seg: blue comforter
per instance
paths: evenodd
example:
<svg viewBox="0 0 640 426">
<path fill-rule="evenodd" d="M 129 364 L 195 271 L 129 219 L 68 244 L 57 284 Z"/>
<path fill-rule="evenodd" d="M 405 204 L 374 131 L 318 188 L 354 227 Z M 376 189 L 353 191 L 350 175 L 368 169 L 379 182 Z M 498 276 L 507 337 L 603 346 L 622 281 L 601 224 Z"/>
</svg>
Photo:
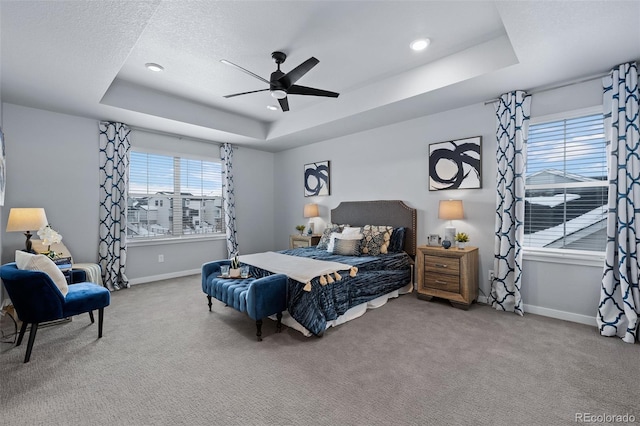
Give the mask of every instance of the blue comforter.
<svg viewBox="0 0 640 426">
<path fill-rule="evenodd" d="M 322 286 L 316 277 L 311 282 L 312 286 L 311 291 L 304 291 L 302 283 L 289 279 L 287 286 L 287 296 L 288 310 L 292 317 L 315 335 L 322 335 L 326 327 L 328 321 L 332 321 L 352 307 L 369 301 L 382 295 L 398 289 L 409 283 L 411 279 L 411 269 L 412 259 L 405 253 L 391 253 L 378 256 L 344 256 L 331 254 L 324 250 L 318 250 L 314 247 L 308 248 L 299 248 L 278 252 L 285 254 L 322 260 L 340 262 L 358 267 L 358 272 L 355 277 L 351 277 L 347 274 L 343 274 L 341 280 Z M 272 273 L 258 268 L 251 267 L 251 274 L 258 277 L 269 275 Z"/>
</svg>

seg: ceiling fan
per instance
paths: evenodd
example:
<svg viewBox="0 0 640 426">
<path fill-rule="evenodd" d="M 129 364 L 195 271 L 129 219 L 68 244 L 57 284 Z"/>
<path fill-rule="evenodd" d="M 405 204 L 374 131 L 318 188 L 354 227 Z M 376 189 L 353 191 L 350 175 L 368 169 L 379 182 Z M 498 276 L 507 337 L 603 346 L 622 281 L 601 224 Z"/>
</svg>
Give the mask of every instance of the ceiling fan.
<svg viewBox="0 0 640 426">
<path fill-rule="evenodd" d="M 271 96 L 277 99 L 283 111 L 289 111 L 287 95 L 305 95 L 337 98 L 339 93 L 298 85 L 294 84 L 320 61 L 314 57 L 308 59 L 286 74 L 280 70 L 280 65 L 285 62 L 287 55 L 282 52 L 276 51 L 271 55 L 277 66 L 277 70 L 271 74 L 270 80 L 267 80 L 252 72 L 231 62 L 223 59 L 219 62 L 230 65 L 252 76 L 269 85 L 269 88 L 237 93 L 225 96 L 223 97 L 228 98 L 257 92 L 270 91 Z"/>
</svg>

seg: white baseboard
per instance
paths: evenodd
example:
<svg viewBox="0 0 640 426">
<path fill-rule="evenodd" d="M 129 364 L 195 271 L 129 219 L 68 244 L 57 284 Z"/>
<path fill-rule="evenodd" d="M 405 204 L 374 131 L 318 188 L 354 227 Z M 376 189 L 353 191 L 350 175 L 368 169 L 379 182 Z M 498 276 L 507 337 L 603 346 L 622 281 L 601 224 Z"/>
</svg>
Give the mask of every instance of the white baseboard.
<svg viewBox="0 0 640 426">
<path fill-rule="evenodd" d="M 553 318 L 593 326 L 597 326 L 596 320 L 596 316 L 590 316 L 552 309 L 548 308 L 525 304 L 524 305 L 524 312 L 534 314 Z M 488 298 L 483 296 L 478 296 L 478 302 L 481 303 L 488 304 Z"/>
<path fill-rule="evenodd" d="M 181 277 L 199 274 L 201 273 L 201 269 L 201 268 L 183 271 L 179 271 L 170 273 L 151 276 L 130 279 L 129 282 L 130 285 L 134 285 L 151 282 L 169 279 L 179 278 Z"/>
</svg>

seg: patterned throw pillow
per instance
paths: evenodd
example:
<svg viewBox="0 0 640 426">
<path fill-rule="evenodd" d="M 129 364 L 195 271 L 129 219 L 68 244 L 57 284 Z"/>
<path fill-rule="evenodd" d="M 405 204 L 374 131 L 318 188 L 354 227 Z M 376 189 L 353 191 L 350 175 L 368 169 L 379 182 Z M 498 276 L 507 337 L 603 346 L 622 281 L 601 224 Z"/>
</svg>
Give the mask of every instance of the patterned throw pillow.
<svg viewBox="0 0 640 426">
<path fill-rule="evenodd" d="M 364 236 L 361 242 L 361 251 L 362 255 L 375 256 L 382 254 L 387 254 L 393 227 L 389 226 L 379 226 L 365 225 L 362 232 Z"/>
<path fill-rule="evenodd" d="M 323 232 L 322 236 L 316 248 L 319 250 L 327 250 L 328 245 L 330 241 L 331 235 L 333 232 L 338 233 L 342 231 L 342 229 L 340 225 L 329 223 Z"/>
<path fill-rule="evenodd" d="M 334 242 L 333 254 L 351 256 L 360 256 L 360 246 L 361 240 L 357 239 L 344 239 L 336 238 Z"/>
</svg>

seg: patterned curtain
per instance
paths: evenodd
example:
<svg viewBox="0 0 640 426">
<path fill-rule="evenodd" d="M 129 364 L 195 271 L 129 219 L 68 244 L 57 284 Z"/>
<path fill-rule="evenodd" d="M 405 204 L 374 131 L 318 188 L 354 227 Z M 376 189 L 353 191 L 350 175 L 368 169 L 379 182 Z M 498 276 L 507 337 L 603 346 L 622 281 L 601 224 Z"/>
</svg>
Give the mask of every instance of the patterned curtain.
<svg viewBox="0 0 640 426">
<path fill-rule="evenodd" d="M 222 188 L 223 200 L 223 205 L 225 216 L 228 255 L 230 259 L 234 254 L 238 253 L 238 249 L 236 225 L 235 212 L 235 196 L 233 178 L 233 146 L 228 143 L 224 143 L 221 147 L 221 155 L 223 175 L 223 184 Z"/>
<path fill-rule="evenodd" d="M 126 253 L 127 197 L 130 140 L 129 139 L 130 129 L 122 123 L 108 122 L 100 122 L 100 194 L 99 263 L 102 269 L 103 281 L 110 290 L 117 290 L 129 287 L 129 282 L 125 275 Z"/>
<path fill-rule="evenodd" d="M 494 255 L 494 266 L 495 278 L 492 284 L 489 299 L 493 308 L 524 315 L 521 296 L 522 246 L 524 231 L 524 220 L 526 155 L 526 144 L 530 114 L 531 96 L 522 91 L 514 91 L 501 96 L 496 109 L 497 125 L 496 135 L 497 139 L 497 190 Z"/>
<path fill-rule="evenodd" d="M 638 255 L 640 248 L 640 232 L 636 229 L 640 221 L 640 134 L 638 72 L 636 62 L 621 65 L 603 78 L 603 105 L 605 134 L 609 152 L 608 171 L 609 182 L 606 257 L 597 317 L 597 324 L 602 336 L 618 336 L 628 343 L 634 343 L 637 338 L 640 299 L 639 280 L 640 266 Z"/>
</svg>

